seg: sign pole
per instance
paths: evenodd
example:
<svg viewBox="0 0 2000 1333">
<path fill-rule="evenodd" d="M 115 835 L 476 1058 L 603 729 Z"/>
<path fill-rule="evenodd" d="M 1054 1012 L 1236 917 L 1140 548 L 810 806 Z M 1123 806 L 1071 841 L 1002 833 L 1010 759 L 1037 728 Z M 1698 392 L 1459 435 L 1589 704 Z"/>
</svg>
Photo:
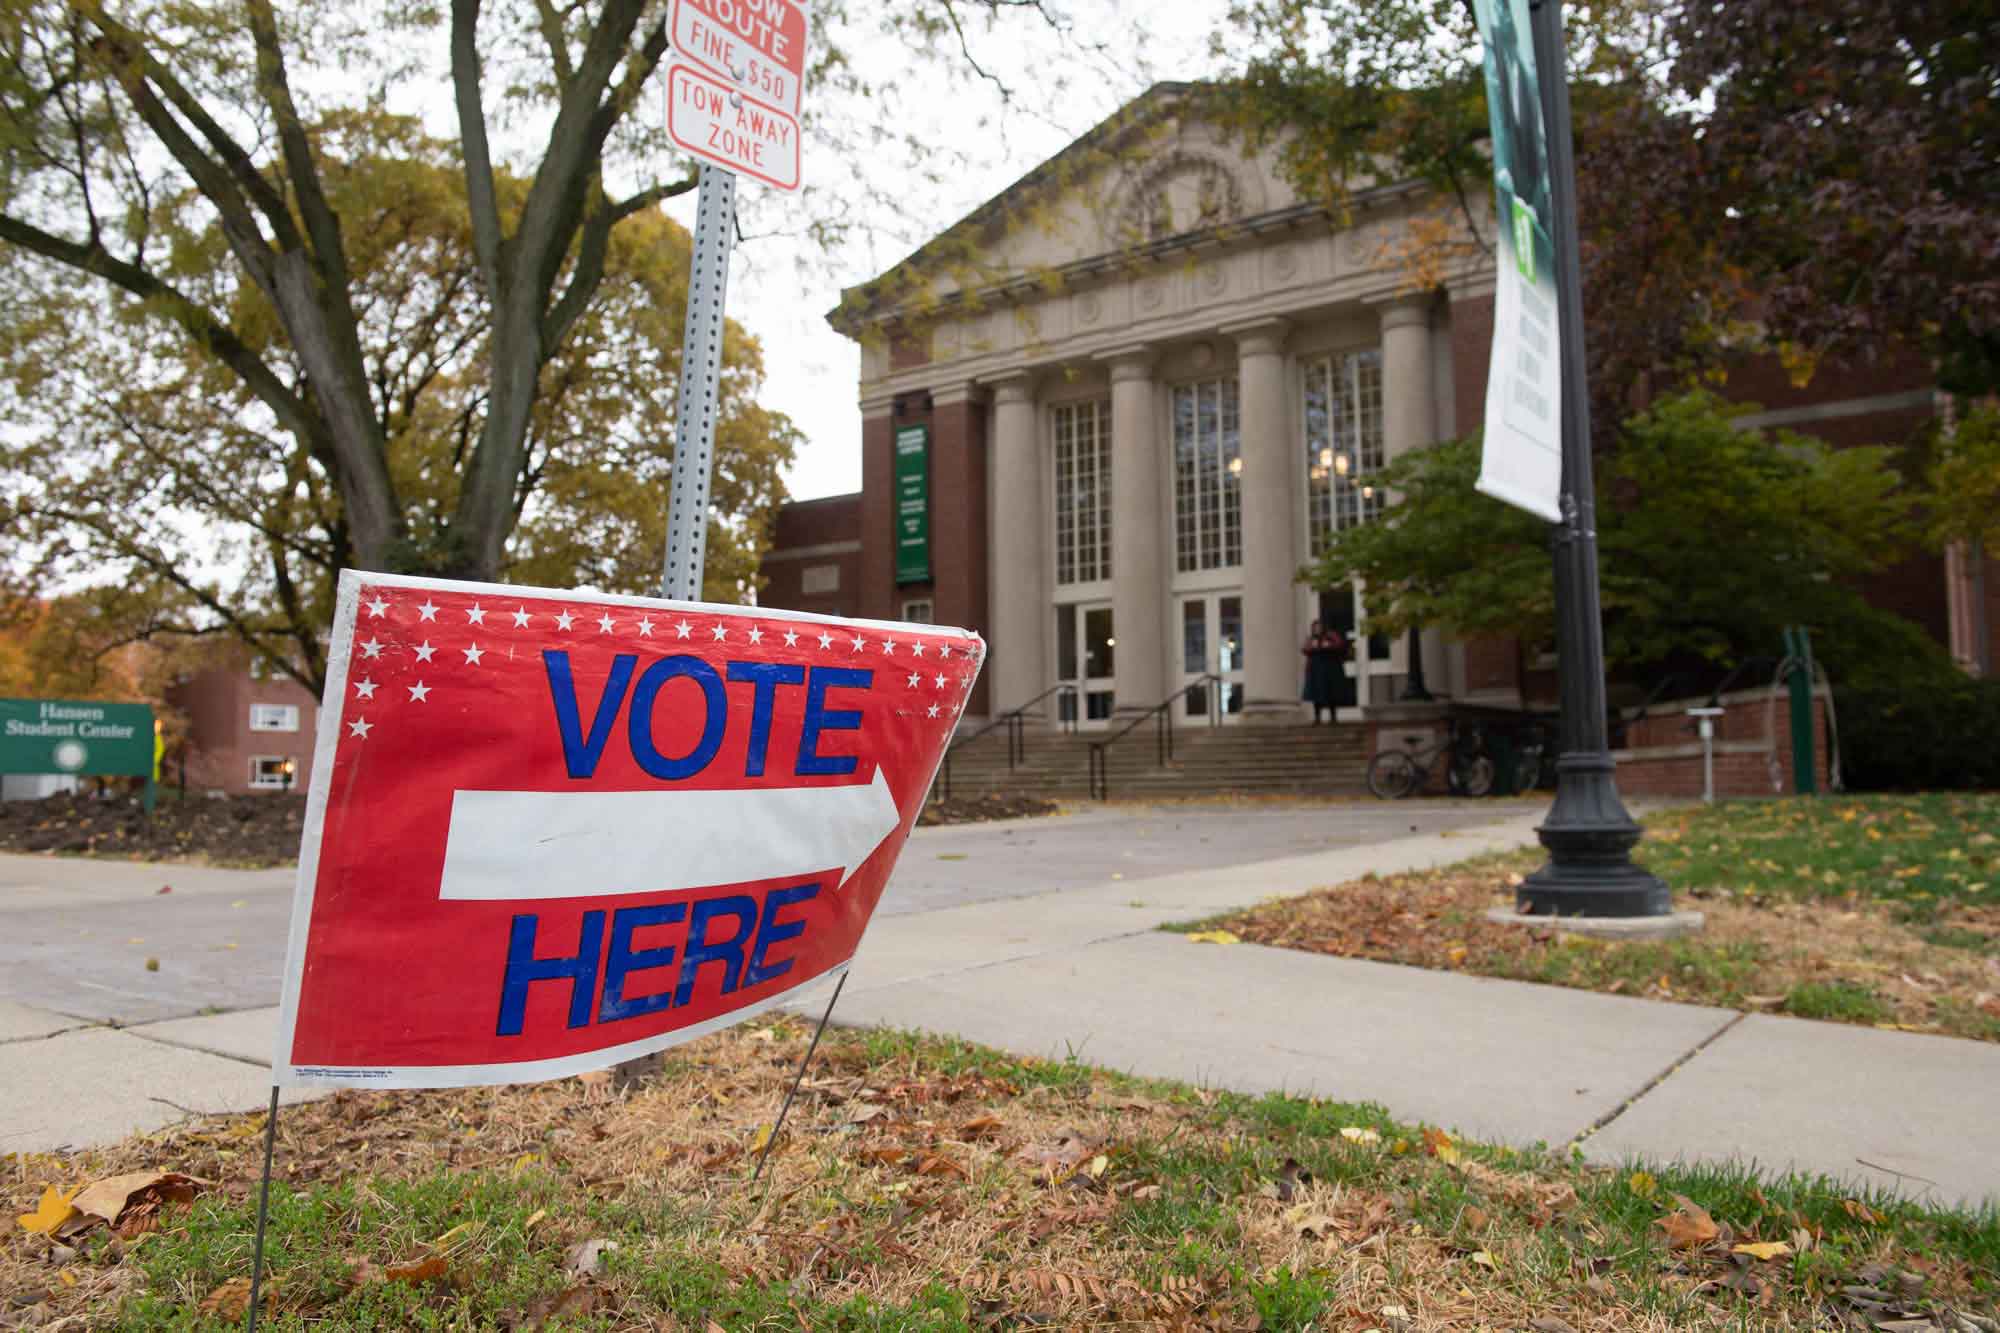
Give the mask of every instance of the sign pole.
<svg viewBox="0 0 2000 1333">
<path fill-rule="evenodd" d="M 719 413 L 719 377 L 722 358 L 728 269 L 735 228 L 735 174 L 705 162 L 699 169 L 698 203 L 687 301 L 662 596 L 673 600 L 698 601 L 701 597 L 715 432 Z"/>
<path fill-rule="evenodd" d="M 274 1084 L 269 1105 L 253 1252 L 253 1271 L 247 1309 L 247 1333 L 254 1333 L 258 1323 L 268 1212 L 268 1206 L 279 1104 L 279 1087 Z"/>
<path fill-rule="evenodd" d="M 1586 360 L 1584 344 L 1572 136 L 1561 0 L 1530 0 L 1534 50 L 1549 141 L 1549 167 L 1557 293 L 1560 304 L 1562 519 L 1553 529 L 1561 728 L 1557 795 L 1538 835 L 1550 854 L 1549 864 L 1529 876 L 1517 891 L 1517 909 L 1537 915 L 1631 917 L 1668 915 L 1672 909 L 1668 886 L 1629 859 L 1641 832 L 1619 797 L 1608 739 Z"/>
</svg>

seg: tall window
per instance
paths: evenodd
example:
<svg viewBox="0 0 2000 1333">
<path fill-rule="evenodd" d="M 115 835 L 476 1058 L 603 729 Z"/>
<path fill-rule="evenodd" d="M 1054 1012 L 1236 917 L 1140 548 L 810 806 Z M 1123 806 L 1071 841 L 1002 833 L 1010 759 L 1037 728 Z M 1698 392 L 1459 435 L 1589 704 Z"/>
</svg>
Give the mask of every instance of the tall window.
<svg viewBox="0 0 2000 1333">
<path fill-rule="evenodd" d="M 1059 584 L 1095 582 L 1111 577 L 1110 414 L 1108 401 L 1058 405 L 1054 410 L 1054 449 L 1057 580 Z"/>
<path fill-rule="evenodd" d="M 1177 387 L 1173 391 L 1173 430 L 1176 526 L 1176 568 L 1183 573 L 1241 565 L 1240 473 L 1241 469 L 1238 381 L 1233 377 Z"/>
<path fill-rule="evenodd" d="M 1376 518 L 1383 500 L 1375 478 L 1384 464 L 1380 352 L 1370 350 L 1331 356 L 1307 363 L 1304 369 L 1304 411 L 1309 531 L 1313 556 L 1318 556 L 1334 533 Z"/>
</svg>

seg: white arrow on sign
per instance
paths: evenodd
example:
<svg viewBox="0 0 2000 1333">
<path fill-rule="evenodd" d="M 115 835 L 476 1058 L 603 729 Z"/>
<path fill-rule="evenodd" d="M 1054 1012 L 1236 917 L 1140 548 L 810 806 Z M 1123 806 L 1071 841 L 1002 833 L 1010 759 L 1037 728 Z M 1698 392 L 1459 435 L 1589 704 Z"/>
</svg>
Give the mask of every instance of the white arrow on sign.
<svg viewBox="0 0 2000 1333">
<path fill-rule="evenodd" d="M 899 825 L 901 817 L 879 765 L 869 783 L 739 790 L 571 792 L 457 790 L 454 794 L 439 898 L 445 900 L 522 900 L 606 896 L 733 884 L 840 869 L 840 887 Z"/>
</svg>

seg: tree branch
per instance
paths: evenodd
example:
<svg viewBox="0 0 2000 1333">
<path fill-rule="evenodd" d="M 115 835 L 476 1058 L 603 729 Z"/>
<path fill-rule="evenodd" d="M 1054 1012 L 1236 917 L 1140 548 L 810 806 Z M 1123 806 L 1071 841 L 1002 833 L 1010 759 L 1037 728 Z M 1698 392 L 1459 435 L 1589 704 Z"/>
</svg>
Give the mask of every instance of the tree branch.
<svg viewBox="0 0 2000 1333">
<path fill-rule="evenodd" d="M 318 438 L 325 428 L 305 403 L 226 325 L 205 308 L 147 270 L 113 256 L 99 244 L 65 240 L 14 217 L 0 214 L 0 238 L 38 255 L 105 280 L 161 310 L 199 345 L 231 369 L 295 437 L 305 442 Z"/>
<path fill-rule="evenodd" d="M 451 28 L 451 60 L 453 84 L 460 129 L 475 250 L 491 301 L 498 301 L 501 228 L 482 97 L 480 63 L 476 40 L 479 0 L 453 0 Z"/>
<path fill-rule="evenodd" d="M 349 301 L 349 279 L 339 219 L 326 199 L 308 136 L 292 96 L 274 14 L 268 0 L 249 0 L 247 7 L 257 56 L 257 88 L 275 118 L 285 168 L 312 244 L 313 260 L 325 289 L 323 300 L 347 311 L 350 328 L 353 315 Z"/>
<path fill-rule="evenodd" d="M 658 185 L 641 191 L 614 205 L 598 191 L 598 208 L 588 216 L 583 227 L 577 258 L 568 285 L 543 322 L 541 344 L 543 358 L 553 357 L 577 319 L 583 314 L 601 283 L 610 234 L 618 222 L 667 198 L 680 196 L 697 187 L 698 176 L 691 175 L 675 183 Z"/>
<path fill-rule="evenodd" d="M 563 17 L 558 14 L 550 0 L 536 0 L 536 7 L 543 38 L 549 52 L 559 85 L 567 84 L 574 76 L 563 25 Z"/>
<path fill-rule="evenodd" d="M 196 128 L 264 217 L 280 248 L 295 248 L 300 241 L 292 216 L 281 194 L 256 167 L 247 153 L 171 72 L 154 60 L 140 35 L 96 9 L 91 18 L 115 45 L 123 58 L 138 65 L 147 81 L 158 86 L 172 105 Z"/>
</svg>

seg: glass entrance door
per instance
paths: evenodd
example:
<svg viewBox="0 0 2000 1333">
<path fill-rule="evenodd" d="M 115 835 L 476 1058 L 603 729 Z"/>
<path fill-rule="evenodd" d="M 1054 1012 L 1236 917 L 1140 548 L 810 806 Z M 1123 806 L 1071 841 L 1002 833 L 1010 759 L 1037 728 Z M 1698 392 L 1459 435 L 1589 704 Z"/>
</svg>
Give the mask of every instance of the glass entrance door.
<svg viewBox="0 0 2000 1333">
<path fill-rule="evenodd" d="M 1211 708 L 1218 708 L 1225 723 L 1240 716 L 1243 704 L 1243 650 L 1242 599 L 1237 593 L 1213 593 L 1185 596 L 1180 600 L 1181 686 L 1195 685 L 1205 674 L 1221 677 L 1224 683 L 1219 693 L 1212 682 L 1185 691 L 1178 705 L 1178 716 L 1182 721 L 1208 720 Z"/>
<path fill-rule="evenodd" d="M 1109 723 L 1114 710 L 1115 638 L 1110 604 L 1065 604 L 1055 608 L 1058 680 L 1076 687 L 1077 694 L 1059 694 L 1056 715 L 1063 723 L 1076 722 L 1083 726 L 1102 727 Z"/>
</svg>

